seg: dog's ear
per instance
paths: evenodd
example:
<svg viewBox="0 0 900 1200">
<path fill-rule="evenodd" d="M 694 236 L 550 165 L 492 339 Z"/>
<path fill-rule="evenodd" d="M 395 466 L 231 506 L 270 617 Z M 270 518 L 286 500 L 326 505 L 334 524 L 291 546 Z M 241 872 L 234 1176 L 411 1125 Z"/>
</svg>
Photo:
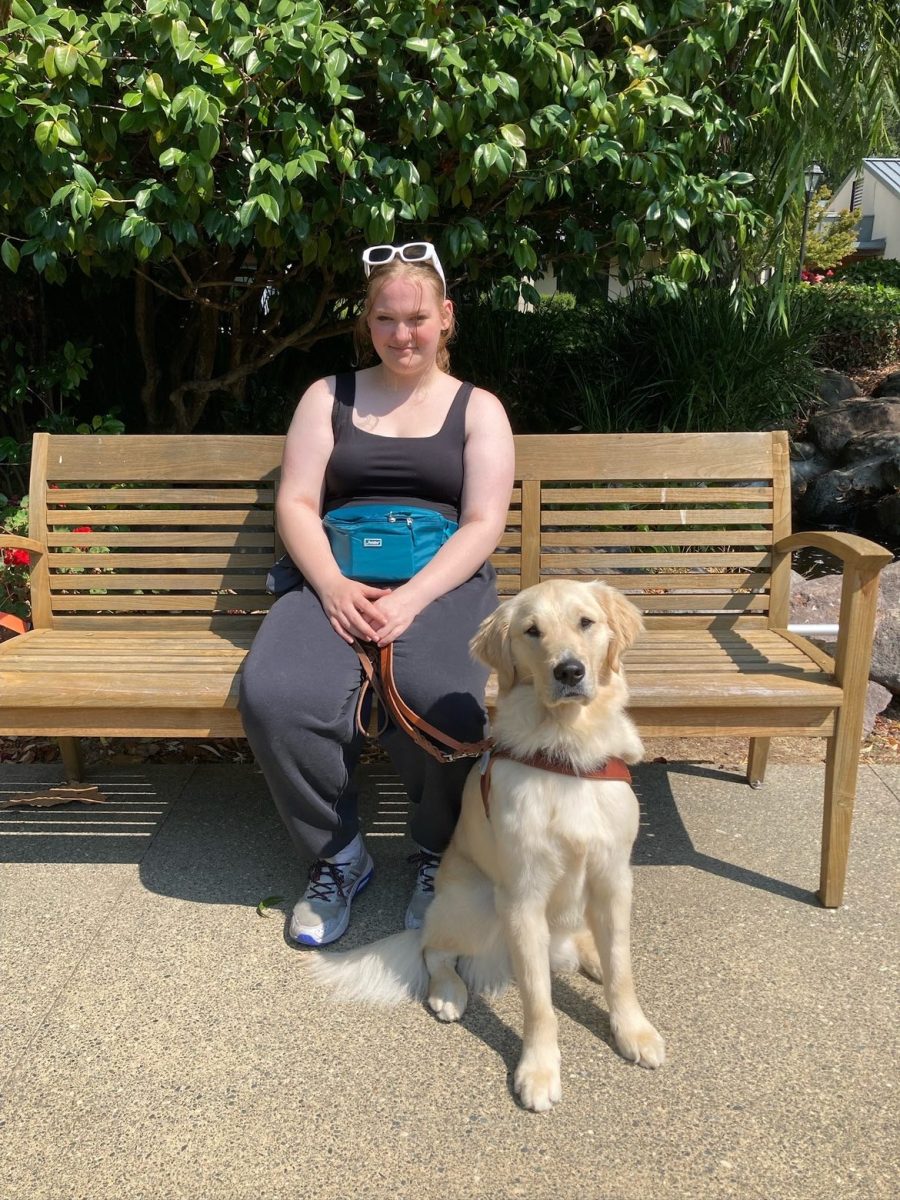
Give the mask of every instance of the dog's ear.
<svg viewBox="0 0 900 1200">
<path fill-rule="evenodd" d="M 615 588 L 604 584 L 593 584 L 598 601 L 604 609 L 612 635 L 607 655 L 607 663 L 611 672 L 619 672 L 622 655 L 633 644 L 644 627 L 642 615 L 635 605 L 624 595 Z"/>
<path fill-rule="evenodd" d="M 516 674 L 509 634 L 511 616 L 508 604 L 501 604 L 491 615 L 482 622 L 470 643 L 472 656 L 497 671 L 499 690 L 503 692 L 509 690 L 515 682 Z"/>
</svg>

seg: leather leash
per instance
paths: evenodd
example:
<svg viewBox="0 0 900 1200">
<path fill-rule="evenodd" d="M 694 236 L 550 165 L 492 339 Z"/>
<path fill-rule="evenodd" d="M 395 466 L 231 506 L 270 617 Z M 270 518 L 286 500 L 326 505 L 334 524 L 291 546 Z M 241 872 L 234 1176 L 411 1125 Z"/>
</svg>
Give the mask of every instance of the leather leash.
<svg viewBox="0 0 900 1200">
<path fill-rule="evenodd" d="M 354 647 L 366 677 L 357 702 L 356 713 L 357 728 L 365 734 L 366 730 L 362 720 L 362 710 L 367 693 L 371 690 L 380 703 L 384 719 L 378 734 L 383 732 L 388 720 L 392 718 L 399 728 L 432 757 L 442 763 L 450 763 L 463 758 L 479 756 L 492 747 L 494 741 L 487 739 L 472 743 L 462 743 L 436 728 L 416 713 L 401 697 L 395 682 L 393 668 L 393 643 L 379 649 L 374 643 L 354 641 Z"/>
<path fill-rule="evenodd" d="M 481 767 L 480 786 L 485 815 L 489 819 L 489 798 L 491 770 L 495 759 L 506 759 L 542 770 L 586 780 L 613 780 L 631 783 L 632 777 L 628 767 L 621 758 L 611 758 L 602 766 L 590 771 L 578 771 L 571 763 L 542 754 L 520 757 L 496 746 L 491 738 L 472 743 L 462 743 L 436 728 L 417 714 L 401 697 L 395 682 L 393 668 L 393 643 L 379 649 L 374 643 L 355 641 L 353 645 L 361 664 L 365 677 L 356 706 L 356 726 L 365 735 L 367 731 L 362 720 L 362 712 L 366 696 L 370 690 L 380 703 L 384 720 L 376 733 L 381 734 L 390 719 L 419 746 L 440 763 L 449 763 L 468 757 L 484 756 L 485 761 Z"/>
</svg>

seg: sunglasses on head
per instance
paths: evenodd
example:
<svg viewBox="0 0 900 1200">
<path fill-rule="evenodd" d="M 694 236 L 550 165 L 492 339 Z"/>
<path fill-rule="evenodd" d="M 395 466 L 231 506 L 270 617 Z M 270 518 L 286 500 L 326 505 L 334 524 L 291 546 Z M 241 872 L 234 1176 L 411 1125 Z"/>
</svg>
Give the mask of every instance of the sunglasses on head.
<svg viewBox="0 0 900 1200">
<path fill-rule="evenodd" d="M 381 245 L 367 247 L 363 252 L 362 257 L 366 278 L 370 276 L 373 269 L 387 264 L 398 258 L 405 262 L 412 264 L 430 263 L 434 268 L 441 279 L 446 297 L 446 281 L 443 269 L 433 244 L 429 242 L 419 241 L 399 246 Z"/>
</svg>

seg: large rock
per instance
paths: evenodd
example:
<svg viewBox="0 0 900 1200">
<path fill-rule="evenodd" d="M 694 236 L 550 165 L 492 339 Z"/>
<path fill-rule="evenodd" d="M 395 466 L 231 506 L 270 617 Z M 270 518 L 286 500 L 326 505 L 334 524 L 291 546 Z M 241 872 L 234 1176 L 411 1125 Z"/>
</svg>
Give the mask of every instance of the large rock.
<svg viewBox="0 0 900 1200">
<path fill-rule="evenodd" d="M 859 387 L 849 378 L 834 370 L 825 368 L 819 372 L 818 389 L 821 407 L 830 408 L 847 399 L 862 395 Z"/>
<path fill-rule="evenodd" d="M 877 458 L 856 462 L 849 466 L 827 471 L 811 480 L 802 494 L 797 494 L 798 508 L 809 525 L 855 528 L 859 525 L 859 512 L 876 503 L 891 486 L 892 473 L 890 460 Z"/>
<path fill-rule="evenodd" d="M 900 561 L 888 565 L 881 573 L 876 618 L 876 627 L 869 678 L 895 694 L 900 694 Z M 842 581 L 840 575 L 831 575 L 809 580 L 792 571 L 791 580 L 791 624 L 838 624 Z M 828 653 L 834 655 L 837 635 L 809 634 L 809 638 Z"/>
<path fill-rule="evenodd" d="M 837 458 L 850 441 L 867 434 L 900 434 L 900 397 L 888 397 L 879 399 L 865 398 L 847 400 L 830 409 L 816 413 L 808 423 L 808 436 L 828 457 Z"/>
<path fill-rule="evenodd" d="M 891 691 L 874 681 L 868 681 L 863 719 L 862 737 L 868 737 L 872 732 L 877 716 L 887 708 L 893 699 Z"/>
<path fill-rule="evenodd" d="M 850 439 L 845 445 L 841 453 L 841 463 L 845 465 L 869 459 L 891 459 L 900 464 L 900 431 L 894 433 L 882 432 L 866 433 Z"/>
<path fill-rule="evenodd" d="M 882 380 L 872 392 L 872 396 L 878 398 L 888 396 L 900 396 L 900 371 L 896 371 L 891 373 Z"/>
<path fill-rule="evenodd" d="M 810 481 L 829 470 L 832 464 L 830 460 L 823 455 L 812 442 L 792 442 L 790 448 L 790 464 L 792 493 L 795 499 L 799 499 L 805 492 Z"/>
<path fill-rule="evenodd" d="M 900 493 L 894 492 L 881 498 L 872 508 L 873 516 L 878 527 L 885 538 L 896 545 L 900 537 Z"/>
</svg>

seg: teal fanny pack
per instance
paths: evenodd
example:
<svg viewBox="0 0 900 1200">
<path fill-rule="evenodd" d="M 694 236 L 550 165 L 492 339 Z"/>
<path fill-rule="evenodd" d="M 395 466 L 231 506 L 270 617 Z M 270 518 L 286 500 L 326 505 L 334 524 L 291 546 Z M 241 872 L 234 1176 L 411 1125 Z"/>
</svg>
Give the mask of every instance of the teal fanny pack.
<svg viewBox="0 0 900 1200">
<path fill-rule="evenodd" d="M 458 528 L 457 523 L 432 510 L 398 505 L 362 504 L 344 506 L 327 513 L 323 518 L 323 525 L 334 557 L 343 575 L 354 580 L 369 583 L 390 583 L 405 582 L 424 567 Z"/>
</svg>

